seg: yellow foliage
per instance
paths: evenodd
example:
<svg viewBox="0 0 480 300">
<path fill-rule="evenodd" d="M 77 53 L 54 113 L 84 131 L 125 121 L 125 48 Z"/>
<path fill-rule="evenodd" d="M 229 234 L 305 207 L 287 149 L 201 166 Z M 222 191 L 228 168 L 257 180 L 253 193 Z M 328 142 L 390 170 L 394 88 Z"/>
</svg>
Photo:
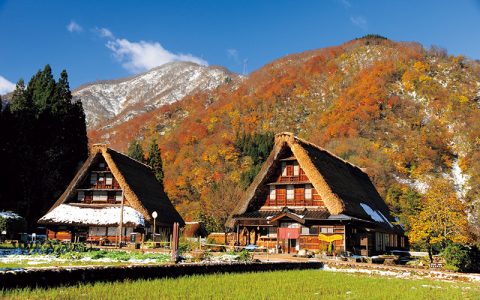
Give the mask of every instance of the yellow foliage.
<svg viewBox="0 0 480 300">
<path fill-rule="evenodd" d="M 427 83 L 432 81 L 432 78 L 430 76 L 422 74 L 422 75 L 419 76 L 419 81 L 422 83 Z"/>
<path fill-rule="evenodd" d="M 418 61 L 414 63 L 413 67 L 417 72 L 421 72 L 422 73 L 428 70 L 429 69 L 428 65 L 423 62 L 419 61 Z"/>
<path fill-rule="evenodd" d="M 411 230 L 408 235 L 411 242 L 420 244 L 425 243 L 432 245 L 441 243 L 443 246 L 449 241 L 457 243 L 464 243 L 468 242 L 467 225 L 467 217 L 465 211 L 465 205 L 457 198 L 454 190 L 449 181 L 444 179 L 437 179 L 432 182 L 427 193 L 422 200 L 422 206 L 419 214 L 410 217 Z"/>
<path fill-rule="evenodd" d="M 214 128 L 215 130 L 215 125 L 219 120 L 218 118 L 214 116 L 215 117 L 211 117 L 208 123 L 207 128 L 207 129 L 209 133 L 213 132 Z"/>
<path fill-rule="evenodd" d="M 467 103 L 469 100 L 466 96 L 462 95 L 461 94 L 458 98 L 458 101 L 463 104 L 463 103 Z"/>
</svg>

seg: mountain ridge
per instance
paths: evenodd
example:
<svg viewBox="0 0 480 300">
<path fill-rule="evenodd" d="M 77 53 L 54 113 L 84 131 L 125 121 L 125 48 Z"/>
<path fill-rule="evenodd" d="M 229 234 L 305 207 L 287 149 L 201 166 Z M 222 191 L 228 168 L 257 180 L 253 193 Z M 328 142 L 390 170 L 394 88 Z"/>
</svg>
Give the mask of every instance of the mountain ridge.
<svg viewBox="0 0 480 300">
<path fill-rule="evenodd" d="M 172 103 L 197 90 L 208 90 L 213 89 L 229 80 L 236 80 L 239 76 L 223 67 L 215 66 L 208 67 L 189 62 L 172 62 L 133 76 L 111 80 L 103 80 L 83 85 L 73 91 L 73 99 L 82 101 L 87 119 L 87 124 L 90 129 L 100 126 L 107 127 L 123 122 L 133 117 L 144 113 L 163 105 Z M 109 122 L 114 119 L 113 124 Z"/>
<path fill-rule="evenodd" d="M 165 188 L 178 208 L 187 219 L 196 219 L 199 212 L 208 211 L 209 204 L 219 200 L 211 186 L 227 180 L 228 185 L 238 186 L 243 174 L 253 167 L 251 158 L 243 156 L 236 146 L 236 135 L 288 131 L 321 147 L 366 170 L 378 190 L 394 212 L 401 217 L 402 208 L 419 194 L 424 194 L 439 181 L 469 205 L 469 219 L 476 232 L 480 233 L 480 126 L 480 118 L 480 63 L 460 56 L 448 55 L 445 50 L 437 48 L 426 49 L 418 43 L 393 41 L 375 38 L 363 38 L 340 45 L 293 54 L 278 59 L 253 72 L 235 86 L 223 85 L 211 90 L 193 93 L 179 101 L 167 105 L 108 129 L 92 130 L 89 135 L 92 142 L 100 140 L 109 142 L 112 147 L 125 151 L 129 141 L 136 137 L 145 147 L 152 138 L 159 142 L 165 162 Z"/>
</svg>

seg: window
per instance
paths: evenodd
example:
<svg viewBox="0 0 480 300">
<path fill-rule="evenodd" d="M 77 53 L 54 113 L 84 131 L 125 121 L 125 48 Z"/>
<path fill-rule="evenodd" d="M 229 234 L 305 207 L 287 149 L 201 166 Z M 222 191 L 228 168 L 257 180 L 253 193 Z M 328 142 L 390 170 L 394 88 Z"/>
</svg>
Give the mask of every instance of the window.
<svg viewBox="0 0 480 300">
<path fill-rule="evenodd" d="M 116 192 L 116 200 L 117 202 L 121 202 L 122 200 L 122 192 Z"/>
<path fill-rule="evenodd" d="M 313 235 L 318 235 L 319 233 L 319 226 L 313 226 L 309 228 L 309 233 Z"/>
<path fill-rule="evenodd" d="M 282 172 L 282 176 L 287 176 L 287 167 L 286 162 L 282 162 L 281 164 Z"/>
<path fill-rule="evenodd" d="M 306 184 L 308 185 L 305 185 L 305 199 L 308 200 L 312 199 L 312 186 L 310 184 Z"/>
<path fill-rule="evenodd" d="M 321 227 L 321 233 L 334 233 L 334 228 L 332 227 Z"/>
<path fill-rule="evenodd" d="M 275 200 L 276 198 L 276 190 L 275 186 L 270 186 L 270 200 Z"/>
<path fill-rule="evenodd" d="M 400 239 L 400 247 L 404 248 L 405 246 L 405 237 L 402 236 Z"/>
<path fill-rule="evenodd" d="M 93 194 L 93 200 L 96 201 L 107 201 L 108 195 L 106 191 L 95 191 Z"/>
<path fill-rule="evenodd" d="M 79 191 L 78 194 L 77 200 L 79 201 L 83 201 L 85 197 L 85 195 L 84 191 Z"/>
<path fill-rule="evenodd" d="M 107 233 L 107 228 L 105 227 L 98 227 L 94 226 L 96 227 L 89 227 L 89 230 L 88 235 L 93 236 L 105 236 Z"/>
<path fill-rule="evenodd" d="M 296 160 L 293 164 L 293 176 L 299 176 L 300 174 L 300 169 L 299 165 L 297 161 Z"/>
<path fill-rule="evenodd" d="M 95 185 L 96 185 L 97 181 L 97 175 L 96 173 L 92 173 L 90 177 L 90 184 Z"/>
<path fill-rule="evenodd" d="M 310 229 L 307 227 L 302 226 L 301 229 L 301 233 L 302 235 L 306 235 L 310 234 Z"/>
<path fill-rule="evenodd" d="M 294 186 L 292 185 L 287 185 L 287 200 L 293 200 L 294 198 Z"/>
<path fill-rule="evenodd" d="M 285 176 L 293 176 L 293 166 L 290 162 L 290 164 L 287 164 L 286 167 L 287 171 L 287 175 Z"/>
<path fill-rule="evenodd" d="M 110 236 L 114 236 L 118 234 L 118 227 L 108 227 L 107 230 L 107 235 Z"/>
<path fill-rule="evenodd" d="M 112 185 L 113 183 L 113 178 L 112 174 L 106 174 L 106 185 Z"/>
<path fill-rule="evenodd" d="M 99 168 L 101 168 L 101 169 L 105 168 L 105 163 L 99 163 Z"/>
</svg>

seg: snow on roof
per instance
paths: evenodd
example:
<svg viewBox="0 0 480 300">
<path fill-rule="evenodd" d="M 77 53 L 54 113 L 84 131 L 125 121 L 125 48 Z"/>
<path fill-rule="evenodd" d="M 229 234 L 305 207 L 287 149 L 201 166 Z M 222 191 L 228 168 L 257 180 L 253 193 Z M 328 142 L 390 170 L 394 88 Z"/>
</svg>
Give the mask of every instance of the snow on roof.
<svg viewBox="0 0 480 300">
<path fill-rule="evenodd" d="M 40 223 L 70 224 L 75 225 L 85 224 L 86 225 L 97 225 L 102 226 L 115 225 L 119 224 L 121 209 L 119 206 L 98 208 L 82 207 L 65 204 L 62 204 L 57 207 L 48 213 L 39 220 Z M 145 224 L 144 218 L 142 214 L 131 207 L 125 206 L 123 213 L 123 223 L 125 224 L 139 226 L 144 226 Z"/>
<path fill-rule="evenodd" d="M 364 203 L 360 203 L 361 206 L 366 213 L 375 221 L 384 223 L 388 223 L 392 228 L 394 227 L 382 213 L 378 211 L 372 209 L 371 207 Z"/>
<path fill-rule="evenodd" d="M 7 211 L 2 211 L 4 212 L 0 212 L 0 216 L 1 218 L 10 219 L 19 219 L 23 218 L 19 215 L 15 213 Z"/>
</svg>

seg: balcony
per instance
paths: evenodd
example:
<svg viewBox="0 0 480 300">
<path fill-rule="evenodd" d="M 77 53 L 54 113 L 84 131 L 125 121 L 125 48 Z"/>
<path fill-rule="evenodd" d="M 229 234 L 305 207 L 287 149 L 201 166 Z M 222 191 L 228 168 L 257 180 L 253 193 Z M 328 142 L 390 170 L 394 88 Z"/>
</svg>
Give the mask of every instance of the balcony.
<svg viewBox="0 0 480 300">
<path fill-rule="evenodd" d="M 306 184 L 310 183 L 306 175 L 300 175 L 296 176 L 280 176 L 277 181 L 278 182 L 269 183 L 269 185 L 277 185 L 289 183 L 300 184 Z"/>
</svg>

